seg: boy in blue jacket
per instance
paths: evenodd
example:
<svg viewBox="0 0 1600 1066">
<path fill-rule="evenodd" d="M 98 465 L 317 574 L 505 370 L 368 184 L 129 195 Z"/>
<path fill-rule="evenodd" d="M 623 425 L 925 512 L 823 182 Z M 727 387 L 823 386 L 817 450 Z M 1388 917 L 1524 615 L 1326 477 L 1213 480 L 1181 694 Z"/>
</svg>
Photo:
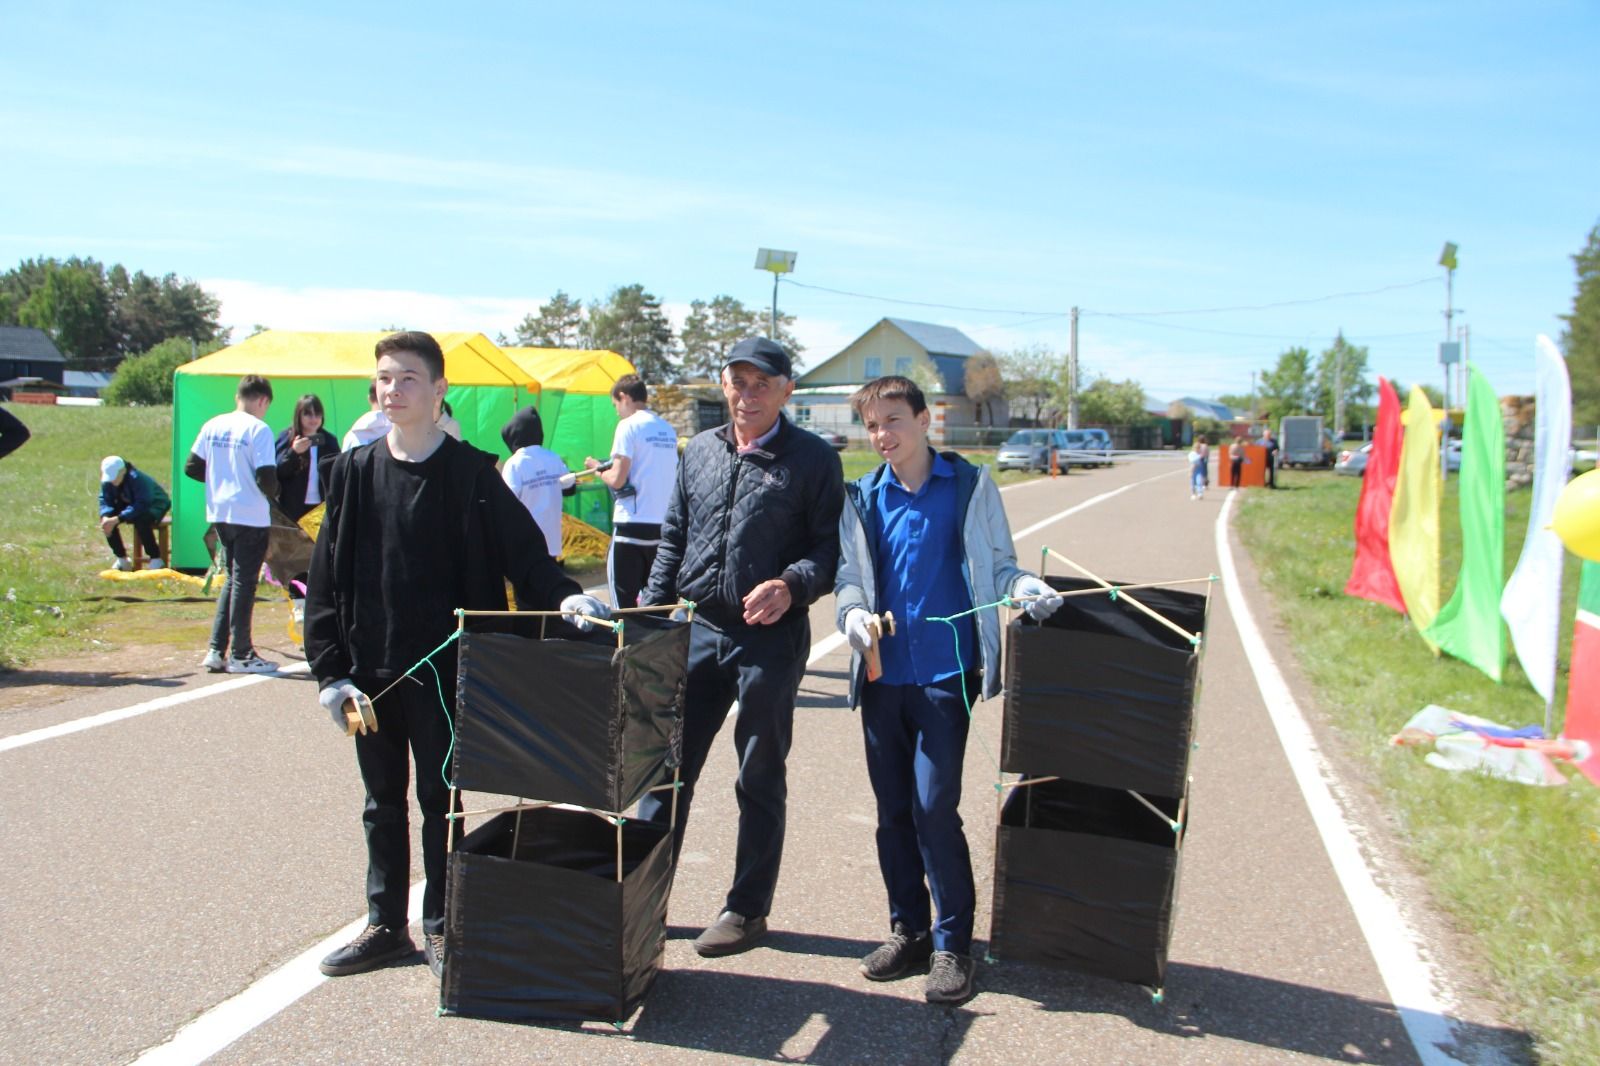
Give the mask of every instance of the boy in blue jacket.
<svg viewBox="0 0 1600 1066">
<path fill-rule="evenodd" d="M 162 486 L 119 456 L 108 456 L 102 461 L 99 512 L 101 529 L 114 556 L 113 567 L 120 571 L 131 571 L 132 567 L 119 528 L 120 523 L 132 524 L 147 558 L 149 569 L 162 569 L 166 562 L 160 557 L 154 530 L 170 510 L 170 498 Z"/>
<path fill-rule="evenodd" d="M 1032 597 L 1026 609 L 1035 619 L 1049 616 L 1062 601 L 1046 583 L 1018 567 L 999 492 L 986 471 L 953 452 L 935 453 L 928 445 L 929 416 L 922 390 L 907 378 L 889 375 L 862 386 L 851 401 L 884 465 L 848 485 L 840 529 L 841 559 L 836 578 L 837 621 L 853 648 L 851 703 L 861 707 L 867 766 L 878 809 L 877 851 L 890 902 L 891 936 L 860 963 L 864 977 L 881 982 L 930 965 L 924 996 L 933 1003 L 960 1003 L 973 993 L 975 972 L 971 951 L 975 896 L 969 853 L 958 808 L 969 719 L 965 702 L 980 690 L 986 699 L 1000 692 L 998 608 L 964 616 L 951 625 L 928 619 L 958 615 L 1007 596 Z M 872 614 L 893 613 L 897 635 L 880 645 L 882 676 L 866 681 L 864 657 L 874 640 L 869 627 Z"/>
</svg>

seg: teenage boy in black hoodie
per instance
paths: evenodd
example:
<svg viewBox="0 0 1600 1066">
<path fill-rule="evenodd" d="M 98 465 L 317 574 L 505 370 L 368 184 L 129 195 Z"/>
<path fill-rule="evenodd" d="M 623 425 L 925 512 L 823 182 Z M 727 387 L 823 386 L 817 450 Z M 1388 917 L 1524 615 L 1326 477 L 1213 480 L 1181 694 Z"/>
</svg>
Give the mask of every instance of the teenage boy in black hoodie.
<svg viewBox="0 0 1600 1066">
<path fill-rule="evenodd" d="M 506 611 L 505 581 L 511 581 L 523 609 L 559 609 L 584 629 L 609 612 L 557 568 L 528 512 L 500 480 L 492 455 L 450 438 L 433 420 L 446 386 L 443 353 L 433 336 L 405 331 L 384 338 L 376 345 L 376 393 L 391 426 L 387 436 L 342 454 L 331 469 L 325 515 L 313 556 L 305 615 L 305 650 L 321 690 L 320 701 L 342 728 L 345 699 L 374 692 L 379 729 L 353 738 L 367 797 L 363 819 L 368 850 L 369 925 L 355 940 L 322 960 L 321 972 L 334 977 L 363 972 L 416 951 L 406 930 L 410 867 L 407 813 L 408 745 L 415 762 L 425 876 L 422 922 L 428 963 L 442 976 L 448 796 L 446 757 L 452 733 L 438 692 L 454 693 L 458 653 L 453 643 L 431 659 L 441 682 L 428 670 L 419 684 L 391 685 L 456 630 L 455 608 Z"/>
</svg>

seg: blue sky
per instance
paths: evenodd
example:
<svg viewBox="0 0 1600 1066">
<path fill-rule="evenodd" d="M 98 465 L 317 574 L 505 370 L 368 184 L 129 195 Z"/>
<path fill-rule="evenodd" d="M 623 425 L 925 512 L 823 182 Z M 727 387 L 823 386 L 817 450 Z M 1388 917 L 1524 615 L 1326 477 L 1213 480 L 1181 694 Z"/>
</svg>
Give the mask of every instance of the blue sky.
<svg viewBox="0 0 1600 1066">
<path fill-rule="evenodd" d="M 405 5 L 5 5 L 1 41 L 0 262 L 78 254 L 196 278 L 224 298 L 223 319 L 236 327 L 506 329 L 559 288 L 587 299 L 641 281 L 674 311 L 722 292 L 765 306 L 771 277 L 752 268 L 758 246 L 798 250 L 796 283 L 978 310 L 935 309 L 785 286 L 780 295 L 814 366 L 886 314 L 956 325 L 990 348 L 1066 344 L 1066 309 L 1081 307 L 1080 352 L 1086 371 L 1139 380 L 1156 398 L 1239 392 L 1289 344 L 1325 348 L 1337 330 L 1369 348 L 1374 372 L 1435 382 L 1445 289 L 1436 258 L 1445 239 L 1461 245 L 1454 297 L 1472 331 L 1472 356 L 1499 392 L 1531 391 L 1534 335 L 1558 332 L 1575 288 L 1571 257 L 1600 218 L 1599 9 L 1589 2 L 1516 4 L 1166 5 L 605 5 L 468 4 L 410 12 Z M 1146 313 L 1272 304 L 1378 289 L 1386 292 L 1266 309 L 1148 317 Z"/>
</svg>

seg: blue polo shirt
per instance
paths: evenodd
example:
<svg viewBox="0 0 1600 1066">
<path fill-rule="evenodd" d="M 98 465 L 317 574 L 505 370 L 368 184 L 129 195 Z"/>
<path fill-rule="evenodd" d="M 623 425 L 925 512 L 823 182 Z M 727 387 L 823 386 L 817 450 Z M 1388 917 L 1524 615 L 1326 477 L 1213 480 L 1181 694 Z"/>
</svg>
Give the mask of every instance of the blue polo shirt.
<svg viewBox="0 0 1600 1066">
<path fill-rule="evenodd" d="M 974 617 L 956 620 L 954 632 L 949 624 L 925 620 L 965 612 L 973 606 L 965 577 L 958 484 L 953 465 L 935 452 L 929 476 L 914 494 L 907 491 L 885 467 L 872 491 L 871 502 L 877 522 L 876 550 L 879 609 L 894 613 L 896 634 L 880 642 L 883 684 L 926 685 L 978 668 Z M 957 639 L 960 651 L 960 668 L 957 659 Z"/>
</svg>

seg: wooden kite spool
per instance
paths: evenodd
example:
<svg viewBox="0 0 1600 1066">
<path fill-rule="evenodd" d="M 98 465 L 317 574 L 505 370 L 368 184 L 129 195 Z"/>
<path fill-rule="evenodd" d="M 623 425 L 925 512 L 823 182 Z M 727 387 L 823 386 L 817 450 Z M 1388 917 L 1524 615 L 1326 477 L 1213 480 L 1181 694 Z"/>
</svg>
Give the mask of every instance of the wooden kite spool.
<svg viewBox="0 0 1600 1066">
<path fill-rule="evenodd" d="M 877 644 L 886 636 L 892 636 L 895 632 L 895 621 L 891 612 L 885 611 L 880 614 L 870 615 L 867 623 L 868 629 L 874 640 L 864 653 L 868 681 L 877 681 L 882 675 L 881 656 Z"/>
<path fill-rule="evenodd" d="M 344 701 L 343 708 L 346 736 L 354 736 L 359 732 L 363 734 L 378 731 L 378 722 L 371 699 L 360 693 L 358 698 L 348 698 Z"/>
</svg>

